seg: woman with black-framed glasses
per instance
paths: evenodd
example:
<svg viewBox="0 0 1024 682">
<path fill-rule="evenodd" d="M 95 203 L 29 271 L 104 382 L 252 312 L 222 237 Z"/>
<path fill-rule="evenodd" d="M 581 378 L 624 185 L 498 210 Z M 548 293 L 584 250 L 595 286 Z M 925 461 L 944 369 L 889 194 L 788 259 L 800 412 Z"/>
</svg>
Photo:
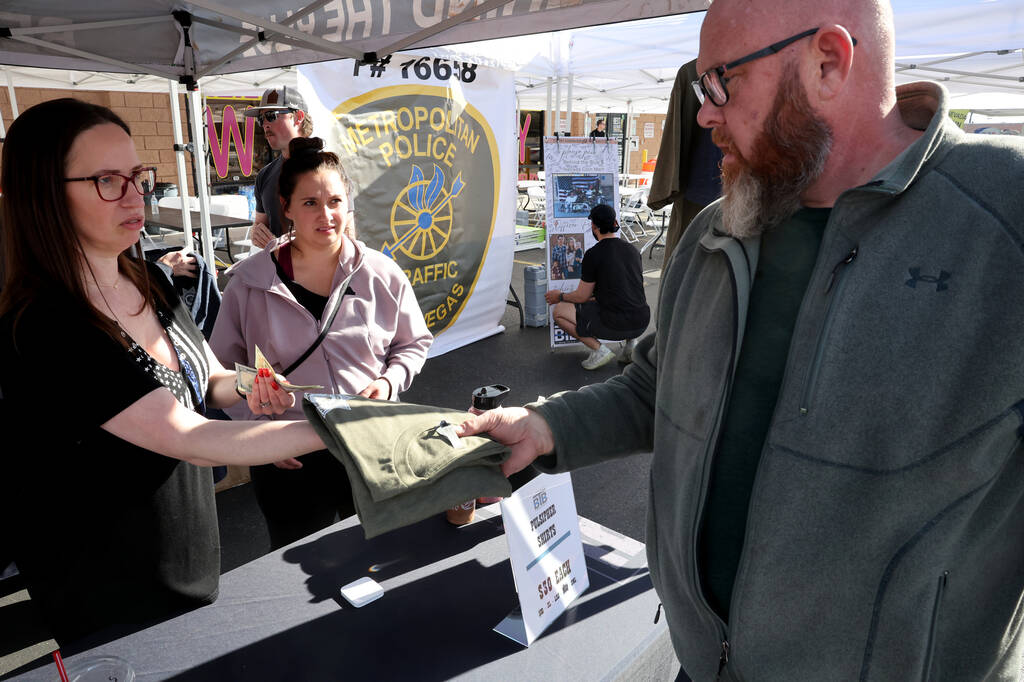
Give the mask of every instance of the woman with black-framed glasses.
<svg viewBox="0 0 1024 682">
<path fill-rule="evenodd" d="M 281 414 L 295 399 L 279 389 L 278 377 L 261 377 L 246 398 L 236 391 L 236 374 L 221 367 L 166 279 L 142 259 L 138 243 L 144 220 L 144 197 L 155 185 L 154 169 L 141 164 L 125 123 L 108 109 L 69 98 L 32 106 L 10 125 L 0 169 L 0 236 L 5 268 L 0 303 L 0 382 L 8 431 L 21 433 L 27 446 L 7 450 L 0 482 L 0 518 L 5 518 L 5 548 L 11 551 L 37 608 L 61 644 L 107 625 L 144 623 L 215 599 L 219 572 L 219 543 L 210 464 L 265 464 L 322 448 L 320 440 L 306 422 L 214 422 L 203 418 L 206 407 L 225 407 L 245 399 L 254 413 Z"/>
</svg>

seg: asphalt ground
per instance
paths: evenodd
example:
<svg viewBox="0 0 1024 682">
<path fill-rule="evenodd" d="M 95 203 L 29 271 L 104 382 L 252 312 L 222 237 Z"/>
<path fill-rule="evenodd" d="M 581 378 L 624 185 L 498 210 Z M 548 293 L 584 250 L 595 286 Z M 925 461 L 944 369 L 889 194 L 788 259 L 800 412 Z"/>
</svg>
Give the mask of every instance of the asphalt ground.
<svg viewBox="0 0 1024 682">
<path fill-rule="evenodd" d="M 403 401 L 462 409 L 469 408 L 474 388 L 492 384 L 502 384 L 511 388 L 503 406 L 523 405 L 537 398 L 603 381 L 621 372 L 624 366 L 615 362 L 593 371 L 584 370 L 580 364 L 589 351 L 581 345 L 551 349 L 548 327 L 519 327 L 519 311 L 507 305 L 502 321 L 505 331 L 434 358 L 429 359 L 409 390 L 402 395 Z M 643 542 L 645 537 L 645 519 L 648 500 L 650 453 L 575 470 L 572 475 L 578 513 L 606 527 Z M 269 540 L 249 484 L 218 493 L 217 498 L 221 526 L 222 570 L 227 571 L 269 551 Z M 643 252 L 645 293 L 652 311 L 656 308 L 663 249 L 655 248 L 652 259 L 649 252 Z M 545 250 L 539 248 L 515 253 L 512 284 L 522 301 L 525 266 L 543 264 Z"/>
</svg>

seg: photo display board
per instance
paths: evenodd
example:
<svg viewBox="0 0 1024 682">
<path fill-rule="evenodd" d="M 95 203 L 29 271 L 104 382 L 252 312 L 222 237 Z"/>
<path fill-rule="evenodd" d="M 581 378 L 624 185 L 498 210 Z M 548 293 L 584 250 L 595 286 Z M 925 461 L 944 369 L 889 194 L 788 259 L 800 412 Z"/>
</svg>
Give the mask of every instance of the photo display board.
<svg viewBox="0 0 1024 682">
<path fill-rule="evenodd" d="M 617 140 L 585 137 L 578 138 L 544 137 L 546 204 L 546 266 L 548 274 L 549 287 L 568 293 L 575 290 L 579 284 L 584 253 L 596 242 L 592 234 L 589 211 L 597 204 L 612 205 L 618 215 L 619 199 L 618 167 L 619 147 Z M 551 347 L 557 347 L 580 343 L 566 334 L 550 320 Z"/>
</svg>

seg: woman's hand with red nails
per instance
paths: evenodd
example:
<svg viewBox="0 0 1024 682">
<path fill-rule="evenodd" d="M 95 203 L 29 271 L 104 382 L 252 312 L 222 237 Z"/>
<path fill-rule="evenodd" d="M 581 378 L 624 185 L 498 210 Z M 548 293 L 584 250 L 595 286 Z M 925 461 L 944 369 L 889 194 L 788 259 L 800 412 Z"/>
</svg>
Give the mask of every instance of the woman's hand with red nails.
<svg viewBox="0 0 1024 682">
<path fill-rule="evenodd" d="M 285 379 L 264 368 L 258 371 L 258 376 L 254 379 L 252 391 L 247 395 L 247 402 L 250 409 L 255 415 L 280 415 L 295 405 L 295 396 L 280 388 L 280 382 Z"/>
</svg>

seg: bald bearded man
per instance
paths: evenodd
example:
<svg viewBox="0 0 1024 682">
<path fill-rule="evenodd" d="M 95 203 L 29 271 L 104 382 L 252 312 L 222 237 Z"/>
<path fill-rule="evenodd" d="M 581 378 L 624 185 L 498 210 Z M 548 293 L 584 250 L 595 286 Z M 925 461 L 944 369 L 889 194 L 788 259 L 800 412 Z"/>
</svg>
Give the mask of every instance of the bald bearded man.
<svg viewBox="0 0 1024 682">
<path fill-rule="evenodd" d="M 507 471 L 530 464 L 546 471 L 562 471 L 653 448 L 647 544 L 651 570 L 682 668 L 694 680 L 1019 680 L 1024 666 L 1024 361 L 1024 312 L 1024 146 L 1016 138 L 965 135 L 948 118 L 947 92 L 932 82 L 895 86 L 891 8 L 882 0 L 714 0 L 702 27 L 696 86 L 703 100 L 698 119 L 723 150 L 723 199 L 701 212 L 676 248 L 665 272 L 655 334 L 642 340 L 623 375 L 538 404 L 486 413 L 463 424 L 463 433 L 487 431 L 513 448 Z"/>
</svg>

